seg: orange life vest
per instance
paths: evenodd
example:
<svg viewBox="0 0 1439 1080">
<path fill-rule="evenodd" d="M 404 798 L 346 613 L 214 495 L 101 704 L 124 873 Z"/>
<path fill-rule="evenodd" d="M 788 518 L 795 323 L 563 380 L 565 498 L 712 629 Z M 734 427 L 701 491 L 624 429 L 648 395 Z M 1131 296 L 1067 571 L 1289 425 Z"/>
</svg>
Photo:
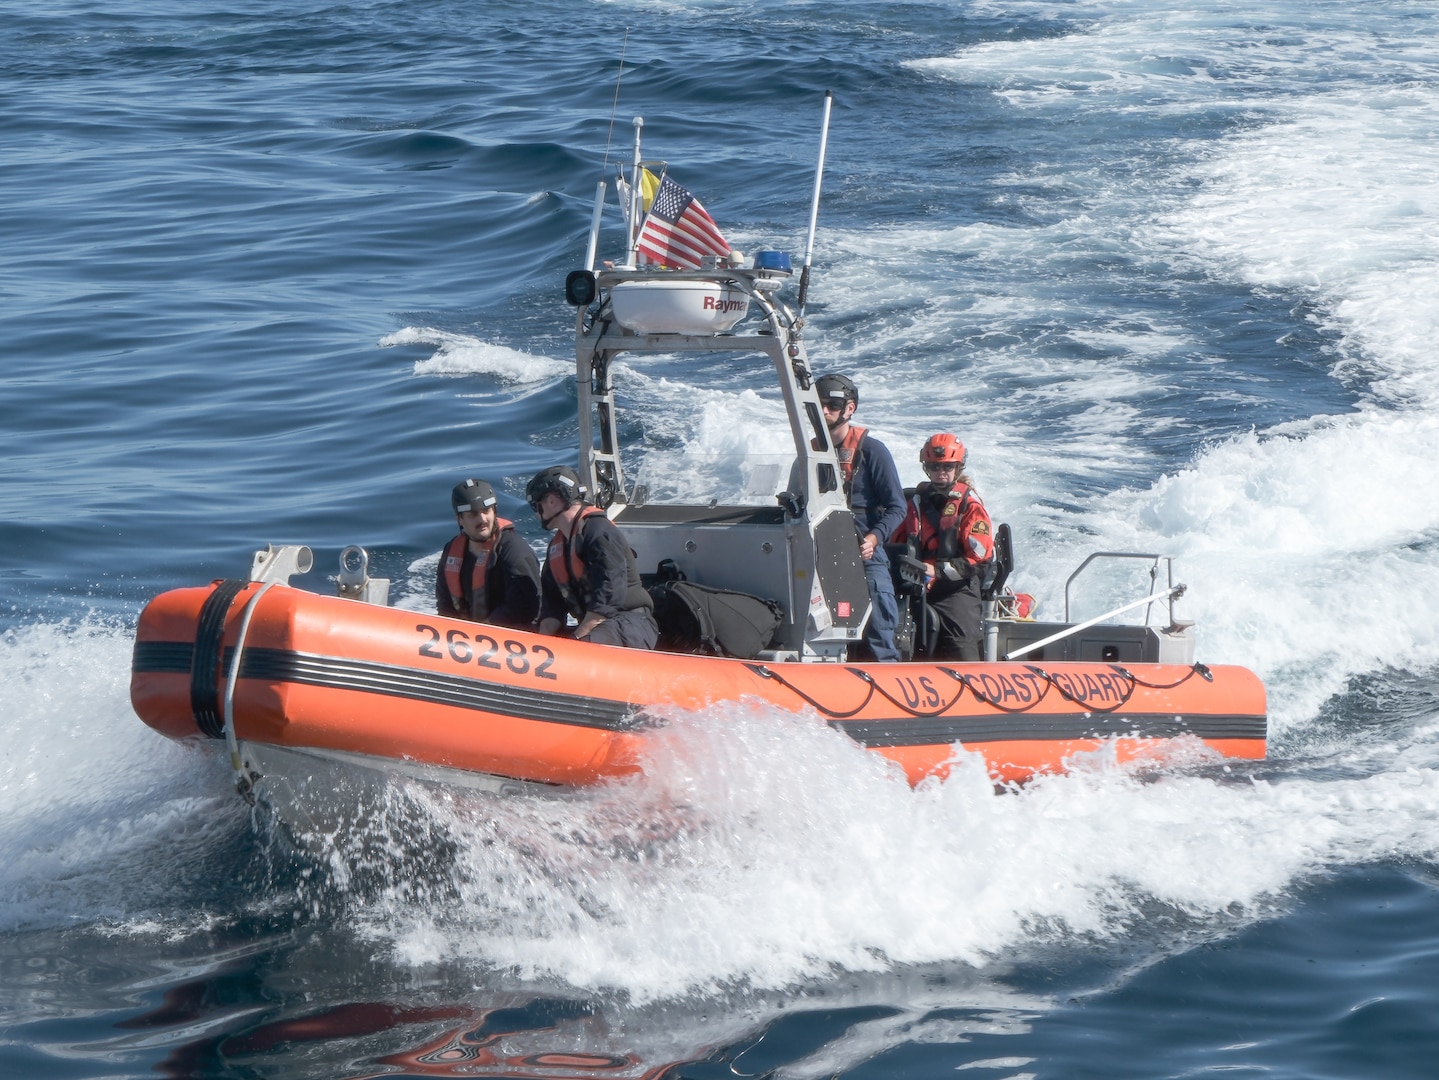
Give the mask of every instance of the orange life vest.
<svg viewBox="0 0 1439 1080">
<path fill-rule="evenodd" d="M 488 614 L 488 601 L 485 589 L 486 572 L 495 563 L 501 530 L 513 528 L 513 522 L 497 517 L 495 530 L 490 540 L 475 557 L 469 584 L 470 606 L 466 605 L 461 574 L 470 539 L 463 531 L 451 541 L 445 553 L 444 576 L 454 608 L 461 612 L 469 611 L 473 617 L 482 621 Z"/>
<path fill-rule="evenodd" d="M 835 447 L 842 474 L 844 493 L 848 496 L 851 489 L 854 474 L 859 463 L 861 445 L 868 429 L 850 423 L 843 440 Z"/>
<path fill-rule="evenodd" d="M 941 506 L 928 499 L 929 490 L 917 490 L 912 497 L 911 504 L 919 523 L 918 544 L 920 557 L 928 563 L 952 562 L 958 572 L 965 573 L 974 566 L 988 562 L 993 556 L 993 543 L 987 514 L 977 496 L 963 483 L 956 483 Z"/>
<path fill-rule="evenodd" d="M 968 489 L 961 491 L 952 490 L 941 509 L 917 491 L 910 499 L 920 522 L 919 547 L 920 557 L 926 561 L 947 560 L 961 556 L 959 529 L 970 497 Z M 956 488 L 964 488 L 962 484 L 956 484 Z"/>
<path fill-rule="evenodd" d="M 577 602 L 577 591 L 588 582 L 585 565 L 579 555 L 575 541 L 585 519 L 597 514 L 603 515 L 604 511 L 597 507 L 589 506 L 583 508 L 575 517 L 567 536 L 557 529 L 547 549 L 546 563 L 555 584 L 566 601 L 575 606 Z"/>
</svg>

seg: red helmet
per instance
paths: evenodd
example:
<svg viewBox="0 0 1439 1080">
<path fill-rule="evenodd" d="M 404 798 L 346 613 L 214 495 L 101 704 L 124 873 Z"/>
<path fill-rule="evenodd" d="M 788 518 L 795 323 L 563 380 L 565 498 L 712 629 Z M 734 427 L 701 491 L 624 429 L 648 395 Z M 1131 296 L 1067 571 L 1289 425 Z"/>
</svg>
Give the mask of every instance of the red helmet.
<svg viewBox="0 0 1439 1080">
<path fill-rule="evenodd" d="M 947 463 L 954 463 L 962 468 L 966 460 L 967 454 L 963 443 L 954 434 L 940 433 L 930 437 L 921 449 L 919 457 L 922 464 Z"/>
</svg>

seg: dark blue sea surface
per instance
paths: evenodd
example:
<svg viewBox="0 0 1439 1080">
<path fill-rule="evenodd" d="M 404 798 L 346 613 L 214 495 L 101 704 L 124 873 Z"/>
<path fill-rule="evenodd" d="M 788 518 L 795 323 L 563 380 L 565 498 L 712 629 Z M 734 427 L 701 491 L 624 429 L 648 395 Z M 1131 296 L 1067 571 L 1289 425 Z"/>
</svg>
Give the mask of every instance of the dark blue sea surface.
<svg viewBox="0 0 1439 1080">
<path fill-rule="evenodd" d="M 12 3 L 0 26 L 0 768 L 0 1077 L 942 1077 L 1433 1077 L 1439 1046 L 1439 372 L 1439 10 L 1424 2 L 761 2 L 741 0 Z M 1055 614 L 1069 573 L 1092 549 L 1172 554 L 1205 662 L 1249 665 L 1269 688 L 1269 759 L 1136 773 L 1102 761 L 1001 796 L 972 768 L 913 791 L 844 739 L 793 717 L 719 708 L 695 714 L 645 778 L 552 803 L 394 789 L 358 845 L 296 851 L 268 816 L 237 799 L 221 755 L 168 742 L 136 719 L 127 696 L 134 625 L 145 600 L 165 589 L 242 575 L 266 543 L 309 543 L 318 563 L 299 583 L 328 592 L 341 548 L 362 543 L 399 604 L 425 606 L 459 478 L 489 476 L 528 540 L 542 538 L 520 495 L 532 472 L 575 454 L 574 319 L 562 282 L 583 261 L 596 184 L 629 158 L 639 115 L 646 152 L 700 198 L 738 249 L 805 252 L 824 91 L 834 94 L 805 334 L 814 363 L 854 374 L 864 422 L 891 447 L 908 484 L 929 433 L 958 432 L 987 506 L 1015 530 L 1019 585 Z M 766 371 L 733 359 L 628 358 L 615 375 L 632 470 L 675 480 L 735 452 L 782 453 L 790 441 Z M 616 257 L 621 219 L 611 190 L 600 257 Z"/>
</svg>

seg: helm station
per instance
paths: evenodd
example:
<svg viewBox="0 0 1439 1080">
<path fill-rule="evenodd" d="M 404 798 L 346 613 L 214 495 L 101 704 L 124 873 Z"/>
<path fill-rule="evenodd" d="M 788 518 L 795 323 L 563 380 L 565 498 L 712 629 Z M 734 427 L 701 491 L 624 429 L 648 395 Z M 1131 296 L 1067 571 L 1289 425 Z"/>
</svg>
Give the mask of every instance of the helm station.
<svg viewBox="0 0 1439 1080">
<path fill-rule="evenodd" d="M 823 417 L 821 400 L 795 314 L 777 295 L 792 273 L 787 255 L 760 251 L 750 267 L 712 266 L 701 270 L 663 272 L 626 268 L 571 274 L 566 295 L 580 306 L 576 353 L 576 377 L 579 406 L 579 467 L 595 502 L 622 528 L 644 572 L 671 565 L 688 581 L 776 600 L 786 612 L 764 660 L 841 660 L 859 637 L 869 613 L 869 597 L 854 524 L 843 487 L 838 458 Z M 629 483 L 618 442 L 614 377 L 617 357 L 625 353 L 746 354 L 774 374 L 789 420 L 795 459 L 770 505 L 651 502 L 646 485 Z M 715 297 L 726 297 L 728 306 L 705 327 Z M 737 332 L 731 329 L 746 311 L 758 318 Z"/>
</svg>

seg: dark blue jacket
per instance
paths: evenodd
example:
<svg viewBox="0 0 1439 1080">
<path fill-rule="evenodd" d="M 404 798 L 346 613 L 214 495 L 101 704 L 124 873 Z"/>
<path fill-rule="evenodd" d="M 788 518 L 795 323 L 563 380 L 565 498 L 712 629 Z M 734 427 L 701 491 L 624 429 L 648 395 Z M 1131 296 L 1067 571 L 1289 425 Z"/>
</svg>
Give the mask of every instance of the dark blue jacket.
<svg viewBox="0 0 1439 1080">
<path fill-rule="evenodd" d="M 905 518 L 907 507 L 906 497 L 891 453 L 883 443 L 866 433 L 861 443 L 849 493 L 849 505 L 854 514 L 859 536 L 873 532 L 879 540 L 875 561 L 887 562 L 883 547 Z"/>
<path fill-rule="evenodd" d="M 510 525 L 500 530 L 495 546 L 495 563 L 485 569 L 483 596 L 484 621 L 496 625 L 529 630 L 537 617 L 540 600 L 540 568 L 534 553 Z M 445 566 L 448 548 L 440 553 L 436 583 L 436 602 L 438 615 L 466 620 L 479 617 L 475 612 L 475 599 L 471 591 L 476 555 L 466 546 L 459 576 L 462 594 L 462 607 L 455 608 L 446 577 Z"/>
</svg>

